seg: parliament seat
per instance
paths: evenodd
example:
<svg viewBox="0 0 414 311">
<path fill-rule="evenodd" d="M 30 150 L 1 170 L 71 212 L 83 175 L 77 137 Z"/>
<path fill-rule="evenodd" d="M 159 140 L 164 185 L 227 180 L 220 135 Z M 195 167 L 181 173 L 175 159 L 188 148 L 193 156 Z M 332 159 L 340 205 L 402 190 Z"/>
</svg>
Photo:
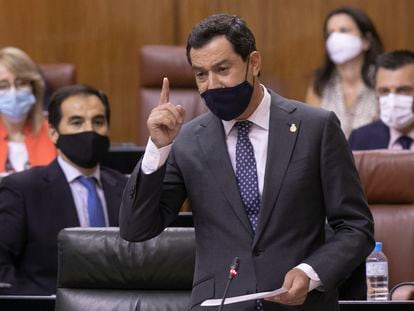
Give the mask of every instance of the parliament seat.
<svg viewBox="0 0 414 311">
<path fill-rule="evenodd" d="M 369 207 L 374 217 L 375 231 L 375 240 L 383 243 L 383 250 L 388 258 L 389 264 L 389 289 L 399 283 L 409 281 L 414 281 L 414 171 L 414 152 L 408 151 L 370 150 L 372 151 L 354 151 L 355 164 L 360 176 L 361 182 L 367 196 Z"/>
<path fill-rule="evenodd" d="M 138 138 L 137 145 L 146 145 L 148 138 L 147 122 L 146 121 L 152 109 L 158 105 L 162 86 L 163 78 L 168 77 L 170 84 L 170 100 L 173 104 L 183 106 L 186 111 L 184 123 L 207 111 L 206 107 L 202 102 L 198 90 L 196 86 L 193 72 L 186 58 L 186 51 L 184 46 L 162 45 L 146 45 L 141 48 L 139 60 L 140 78 L 138 113 L 138 131 L 137 136 Z"/>
<path fill-rule="evenodd" d="M 63 86 L 74 84 L 76 83 L 76 72 L 75 65 L 70 63 L 53 63 L 48 64 L 38 64 L 40 70 L 46 82 L 52 93 L 59 88 Z"/>
<path fill-rule="evenodd" d="M 118 228 L 71 228 L 62 230 L 58 238 L 58 257 L 59 261 L 57 294 L 56 301 L 56 311 L 76 311 L 80 310 L 97 311 L 122 310 L 161 311 L 181 311 L 189 308 L 195 259 L 195 240 L 193 228 L 176 227 L 166 229 L 162 234 L 148 241 L 136 243 L 127 242 L 120 237 Z"/>
<path fill-rule="evenodd" d="M 50 96 L 58 89 L 61 87 L 74 84 L 76 83 L 76 69 L 74 64 L 68 63 L 51 63 L 49 64 L 38 64 L 39 70 L 45 82 L 45 86 L 44 105 L 43 104 L 44 110 L 47 110 L 47 107 Z"/>
</svg>

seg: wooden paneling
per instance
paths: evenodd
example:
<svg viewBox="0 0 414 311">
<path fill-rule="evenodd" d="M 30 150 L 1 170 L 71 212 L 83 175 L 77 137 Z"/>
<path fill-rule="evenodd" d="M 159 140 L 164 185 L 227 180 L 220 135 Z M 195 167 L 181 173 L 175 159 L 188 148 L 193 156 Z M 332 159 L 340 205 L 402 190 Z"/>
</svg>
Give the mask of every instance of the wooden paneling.
<svg viewBox="0 0 414 311">
<path fill-rule="evenodd" d="M 414 28 L 414 1 L 408 0 L 329 0 L 269 0 L 255 1 L 219 0 L 182 0 L 179 7 L 181 19 L 178 38 L 184 43 L 188 33 L 194 24 L 202 18 L 214 13 L 225 12 L 242 16 L 246 21 L 255 34 L 258 48 L 263 58 L 262 80 L 271 85 L 276 81 L 281 87 L 281 93 L 288 97 L 303 100 L 313 70 L 322 63 L 324 52 L 324 46 L 322 28 L 324 19 L 327 13 L 338 6 L 349 5 L 363 9 L 372 19 L 377 27 L 387 49 L 406 48 L 414 49 L 414 38 L 410 30 Z"/>
<path fill-rule="evenodd" d="M 351 5 L 364 9 L 375 23 L 387 49 L 405 48 L 414 49 L 412 30 L 414 26 L 414 1 L 408 0 L 139 0 L 0 0 L 0 46 L 14 45 L 26 50 L 38 63 L 70 62 L 76 64 L 78 81 L 91 84 L 104 90 L 109 96 L 113 112 L 111 134 L 113 141 L 136 141 L 136 123 L 146 117 L 137 117 L 137 91 L 139 82 L 137 57 L 139 48 L 145 44 L 184 44 L 193 25 L 208 15 L 221 12 L 237 14 L 243 17 L 256 35 L 257 46 L 263 57 L 262 80 L 269 85 L 279 84 L 282 95 L 296 99 L 303 100 L 311 73 L 322 61 L 324 50 L 322 23 L 325 15 L 332 9 L 341 5 Z"/>
<path fill-rule="evenodd" d="M 124 0 L 120 1 L 110 0 L 12 0 L 14 1 L 2 0 L 0 4 L 0 46 L 17 46 L 26 51 L 38 63 L 68 62 L 76 65 L 78 82 L 87 83 L 102 89 L 108 94 L 112 110 L 111 138 L 115 141 L 135 141 L 136 137 L 138 73 L 138 50 L 144 44 L 174 44 L 173 24 L 173 1 L 167 0 Z"/>
</svg>

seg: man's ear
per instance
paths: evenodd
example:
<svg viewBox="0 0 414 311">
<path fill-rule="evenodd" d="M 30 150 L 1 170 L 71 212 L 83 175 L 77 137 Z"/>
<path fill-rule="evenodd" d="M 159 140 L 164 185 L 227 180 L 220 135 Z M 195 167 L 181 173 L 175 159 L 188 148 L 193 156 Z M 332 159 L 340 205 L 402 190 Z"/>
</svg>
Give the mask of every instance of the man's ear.
<svg viewBox="0 0 414 311">
<path fill-rule="evenodd" d="M 50 138 L 52 142 L 56 145 L 58 137 L 59 137 L 59 134 L 57 130 L 50 124 L 49 123 L 48 133 Z"/>
<path fill-rule="evenodd" d="M 261 65 L 261 56 L 259 52 L 257 51 L 253 51 L 250 55 L 250 62 L 253 76 L 259 76 Z"/>
</svg>

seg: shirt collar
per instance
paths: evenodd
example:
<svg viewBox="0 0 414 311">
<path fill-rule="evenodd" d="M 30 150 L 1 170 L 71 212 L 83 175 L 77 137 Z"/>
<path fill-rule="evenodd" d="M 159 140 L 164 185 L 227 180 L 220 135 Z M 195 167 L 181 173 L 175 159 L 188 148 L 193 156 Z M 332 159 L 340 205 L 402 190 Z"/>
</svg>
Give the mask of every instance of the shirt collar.
<svg viewBox="0 0 414 311">
<path fill-rule="evenodd" d="M 260 84 L 262 88 L 264 94 L 262 99 L 255 111 L 251 114 L 247 120 L 251 121 L 254 124 L 268 131 L 269 127 L 270 109 L 271 98 L 270 94 L 267 90 L 264 85 Z M 229 134 L 237 120 L 232 120 L 228 121 L 222 120 L 223 125 L 226 137 Z"/>
<path fill-rule="evenodd" d="M 400 144 L 396 141 L 402 136 L 406 136 L 411 137 L 414 141 L 414 129 L 413 129 L 409 132 L 405 134 L 403 134 L 395 129 L 390 127 L 389 126 L 390 132 L 390 134 L 389 147 L 395 146 L 393 145 L 397 144 L 399 145 Z"/>
<path fill-rule="evenodd" d="M 57 159 L 58 163 L 63 171 L 64 174 L 68 183 L 72 183 L 74 181 L 79 177 L 84 175 L 78 170 L 78 169 L 71 165 L 67 162 L 60 156 L 58 156 Z M 91 175 L 87 177 L 95 177 L 99 186 L 102 187 L 100 179 L 100 173 L 99 164 L 97 168 L 92 175 Z"/>
</svg>

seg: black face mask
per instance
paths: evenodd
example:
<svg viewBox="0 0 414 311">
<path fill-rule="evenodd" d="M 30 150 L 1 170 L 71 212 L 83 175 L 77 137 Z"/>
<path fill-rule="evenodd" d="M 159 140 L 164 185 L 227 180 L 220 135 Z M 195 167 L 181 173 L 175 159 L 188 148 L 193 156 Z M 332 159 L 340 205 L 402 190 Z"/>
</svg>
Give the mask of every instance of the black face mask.
<svg viewBox="0 0 414 311">
<path fill-rule="evenodd" d="M 247 108 L 250 102 L 251 98 L 253 94 L 253 88 L 247 80 L 247 75 L 249 63 L 249 59 L 248 58 L 245 81 L 235 86 L 231 87 L 219 88 L 211 89 L 207 90 L 200 95 L 204 100 L 205 103 L 211 112 L 221 119 L 227 121 L 234 119 L 240 116 Z"/>
<path fill-rule="evenodd" d="M 93 131 L 87 131 L 75 134 L 60 134 L 57 141 L 56 145 L 70 161 L 84 168 L 93 168 L 103 159 L 107 152 L 110 144 L 109 137 L 101 135 Z"/>
<path fill-rule="evenodd" d="M 253 88 L 246 79 L 245 81 L 238 85 L 231 87 L 211 89 L 204 92 L 201 95 L 210 111 L 214 114 L 219 118 L 223 120 L 228 121 L 236 118 L 242 114 L 247 108 L 250 102 L 253 92 Z"/>
</svg>

